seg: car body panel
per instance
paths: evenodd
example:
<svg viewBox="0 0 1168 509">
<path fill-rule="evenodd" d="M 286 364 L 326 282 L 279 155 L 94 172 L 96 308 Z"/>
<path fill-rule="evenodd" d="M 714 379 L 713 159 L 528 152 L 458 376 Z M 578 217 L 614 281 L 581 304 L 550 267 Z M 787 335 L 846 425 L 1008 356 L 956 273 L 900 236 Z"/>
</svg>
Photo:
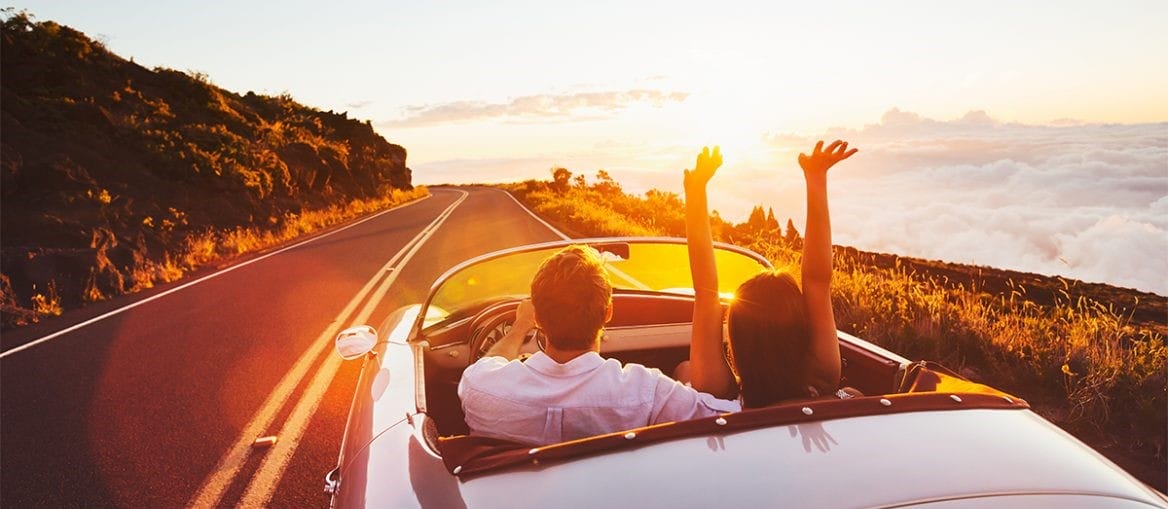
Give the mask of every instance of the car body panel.
<svg viewBox="0 0 1168 509">
<path fill-rule="evenodd" d="M 382 328 L 382 338 L 364 358 L 362 369 L 352 403 L 343 438 L 339 460 L 343 475 L 350 460 L 358 456 L 373 438 L 406 421 L 408 415 L 416 412 L 415 353 L 422 346 L 405 343 L 403 338 L 419 309 L 417 304 L 396 310 L 386 320 Z"/>
<path fill-rule="evenodd" d="M 714 506 L 881 507 L 985 497 L 999 507 L 1027 507 L 1044 499 L 1022 495 L 1079 497 L 1083 503 L 1109 504 L 1113 498 L 1157 506 L 1159 498 L 1121 470 L 1028 410 L 961 410 L 857 417 L 692 437 L 562 461 L 545 462 L 461 477 L 451 474 L 404 423 L 377 438 L 366 452 L 368 470 L 379 474 L 360 487 L 356 476 L 343 472 L 343 491 L 360 491 L 362 500 L 393 501 L 393 505 L 425 507 L 424 500 L 444 499 L 446 507 L 545 507 L 549 506 L 682 507 Z"/>
</svg>

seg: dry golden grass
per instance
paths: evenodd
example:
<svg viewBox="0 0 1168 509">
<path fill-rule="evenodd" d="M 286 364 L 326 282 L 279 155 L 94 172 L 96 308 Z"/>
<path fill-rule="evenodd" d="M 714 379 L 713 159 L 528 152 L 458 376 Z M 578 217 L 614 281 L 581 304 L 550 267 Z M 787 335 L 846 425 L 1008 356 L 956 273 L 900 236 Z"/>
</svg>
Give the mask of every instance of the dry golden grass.
<svg viewBox="0 0 1168 509">
<path fill-rule="evenodd" d="M 409 191 L 398 189 L 387 190 L 382 197 L 366 200 L 352 200 L 344 204 L 330 206 L 324 209 L 305 211 L 299 214 L 287 214 L 277 230 L 258 227 L 243 227 L 221 232 L 209 232 L 187 238 L 186 249 L 181 252 L 182 267 L 193 268 L 218 259 L 261 250 L 363 215 L 382 210 L 428 195 L 428 189 L 422 185 Z"/>
<path fill-rule="evenodd" d="M 39 316 L 59 316 L 62 312 L 62 308 L 60 302 L 60 297 L 58 296 L 55 283 L 50 281 L 46 289 L 46 293 L 35 293 L 32 298 L 32 311 Z"/>
<path fill-rule="evenodd" d="M 1016 294 L 1005 296 L 987 294 L 975 288 L 951 287 L 926 275 L 914 274 L 901 269 L 877 269 L 838 258 L 832 290 L 840 328 L 913 358 L 936 359 L 970 375 L 1059 408 L 1050 415 L 1062 423 L 1131 430 L 1153 442 L 1145 445 L 1163 448 L 1163 431 L 1168 415 L 1164 372 L 1168 356 L 1163 337 L 1149 329 L 1135 326 L 1123 315 L 1088 299 L 1056 301 L 1053 305 L 1039 305 Z"/>
<path fill-rule="evenodd" d="M 427 196 L 429 192 L 423 185 L 409 190 L 387 188 L 381 197 L 364 200 L 353 200 L 321 209 L 305 211 L 299 214 L 289 214 L 272 226 L 239 227 L 220 231 L 209 230 L 174 236 L 173 244 L 156 256 L 148 256 L 145 250 L 134 251 L 132 264 L 117 268 L 103 257 L 99 257 L 104 263 L 93 269 L 82 290 L 81 299 L 86 302 L 98 302 L 122 293 L 131 293 L 178 280 L 194 270 L 244 254 L 263 250 L 352 219 Z M 54 281 L 50 280 L 43 291 L 36 291 L 26 305 L 16 302 L 9 286 L 3 285 L 6 312 L 16 315 L 15 324 L 34 323 L 45 317 L 60 315 L 63 311 L 62 301 Z M 105 291 L 99 288 L 96 275 L 99 271 L 114 276 L 118 282 L 114 289 Z M 176 226 L 187 224 L 179 212 L 175 220 L 163 219 L 162 223 L 168 231 L 175 231 Z M 146 217 L 143 227 L 152 227 L 155 219 Z"/>
<path fill-rule="evenodd" d="M 348 220 L 408 202 L 429 195 L 427 188 L 420 186 L 409 191 L 397 189 L 388 190 L 382 197 L 366 200 L 354 200 L 322 209 L 287 215 L 277 228 L 243 227 L 222 231 L 207 231 L 188 235 L 178 242 L 175 248 L 166 252 L 157 260 L 135 255 L 135 264 L 126 270 L 132 283 L 131 291 L 150 288 L 156 284 L 170 282 L 180 279 L 189 272 L 212 263 L 275 246 Z"/>
<path fill-rule="evenodd" d="M 558 192 L 541 182 L 530 181 L 525 183 L 512 185 L 507 188 L 527 204 L 533 211 L 546 217 L 555 218 L 572 231 L 588 236 L 648 236 L 661 234 L 649 201 L 627 196 L 622 193 L 603 193 L 593 188 L 581 187 L 572 187 L 563 192 Z M 684 228 L 684 216 L 678 216 L 682 228 Z"/>
</svg>

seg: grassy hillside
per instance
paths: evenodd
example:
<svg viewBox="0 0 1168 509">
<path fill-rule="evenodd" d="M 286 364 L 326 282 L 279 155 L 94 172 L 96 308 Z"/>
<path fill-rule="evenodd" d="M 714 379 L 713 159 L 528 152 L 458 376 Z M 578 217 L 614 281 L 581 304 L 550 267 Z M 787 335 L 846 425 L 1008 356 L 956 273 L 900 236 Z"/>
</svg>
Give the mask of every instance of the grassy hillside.
<svg viewBox="0 0 1168 509">
<path fill-rule="evenodd" d="M 986 382 L 1027 398 L 1038 412 L 1081 437 L 1150 484 L 1164 490 L 1166 480 L 1165 431 L 1168 427 L 1168 352 L 1163 339 L 1168 326 L 1168 298 L 1139 291 L 1046 276 L 871 253 L 836 246 L 833 301 L 839 328 L 914 359 L 937 360 L 973 379 Z M 570 181 L 561 171 L 552 182 L 531 181 L 503 186 L 533 210 L 572 236 L 661 235 L 684 237 L 684 202 L 677 194 L 652 191 L 641 197 L 626 194 L 609 178 L 588 186 L 581 178 Z M 777 218 L 758 207 L 746 223 L 731 224 L 714 215 L 711 222 L 716 240 L 742 245 L 767 256 L 776 267 L 798 273 L 801 237 L 788 220 L 782 233 Z"/>
<path fill-rule="evenodd" d="M 426 190 L 412 188 L 405 150 L 375 134 L 370 123 L 301 105 L 287 96 L 240 95 L 212 85 L 205 75 L 162 68 L 148 69 L 114 55 L 82 33 L 50 21 L 38 22 L 8 9 L 3 18 L 0 52 L 0 259 L 0 302 L 5 327 L 27 323 L 68 308 L 168 281 L 210 261 L 265 247 L 360 214 L 424 195 Z"/>
</svg>

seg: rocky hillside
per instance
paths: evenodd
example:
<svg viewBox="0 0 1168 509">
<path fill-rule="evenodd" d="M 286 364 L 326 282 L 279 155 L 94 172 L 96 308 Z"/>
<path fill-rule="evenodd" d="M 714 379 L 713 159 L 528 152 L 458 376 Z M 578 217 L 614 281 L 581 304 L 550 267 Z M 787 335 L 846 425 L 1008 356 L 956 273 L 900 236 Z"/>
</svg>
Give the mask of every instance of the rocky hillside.
<svg viewBox="0 0 1168 509">
<path fill-rule="evenodd" d="M 3 19 L 0 70 L 0 266 L 5 327 L 37 319 L 35 311 L 53 311 L 148 286 L 167 276 L 154 269 L 166 266 L 182 271 L 175 261 L 196 247 L 191 239 L 218 239 L 221 232 L 263 232 L 279 230 L 305 213 L 360 200 L 375 200 L 412 186 L 405 150 L 376 134 L 369 122 L 351 119 L 344 113 L 324 112 L 299 104 L 287 96 L 239 94 L 213 86 L 205 75 L 162 68 L 148 69 L 116 55 L 75 29 L 8 11 Z"/>
</svg>

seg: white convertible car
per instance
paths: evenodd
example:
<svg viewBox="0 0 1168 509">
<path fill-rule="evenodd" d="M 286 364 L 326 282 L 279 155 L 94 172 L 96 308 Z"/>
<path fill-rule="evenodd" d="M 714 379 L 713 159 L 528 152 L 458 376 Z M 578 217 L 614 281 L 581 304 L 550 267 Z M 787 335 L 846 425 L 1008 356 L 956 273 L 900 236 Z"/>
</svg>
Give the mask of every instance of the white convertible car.
<svg viewBox="0 0 1168 509">
<path fill-rule="evenodd" d="M 693 299 L 684 239 L 610 238 L 532 245 L 480 256 L 452 268 L 435 282 L 425 301 L 395 311 L 377 331 L 367 325 L 346 330 L 336 339 L 339 356 L 364 362 L 336 467 L 325 476 L 332 507 L 409 507 L 432 508 L 491 507 L 810 507 L 991 507 L 1128 508 L 1168 507 L 1168 498 L 1140 482 L 1090 448 L 1031 411 L 1025 400 L 956 376 L 931 362 L 914 362 L 853 336 L 839 333 L 846 384 L 861 390 L 867 397 L 797 403 L 701 419 L 650 426 L 541 447 L 468 435 L 456 389 L 462 371 L 505 333 L 540 261 L 570 243 L 588 243 L 606 257 L 614 287 L 614 316 L 602 341 L 602 355 L 661 369 L 667 373 L 687 357 Z M 771 266 L 764 258 L 740 247 L 716 245 L 719 281 L 727 298 L 742 281 Z"/>
</svg>

